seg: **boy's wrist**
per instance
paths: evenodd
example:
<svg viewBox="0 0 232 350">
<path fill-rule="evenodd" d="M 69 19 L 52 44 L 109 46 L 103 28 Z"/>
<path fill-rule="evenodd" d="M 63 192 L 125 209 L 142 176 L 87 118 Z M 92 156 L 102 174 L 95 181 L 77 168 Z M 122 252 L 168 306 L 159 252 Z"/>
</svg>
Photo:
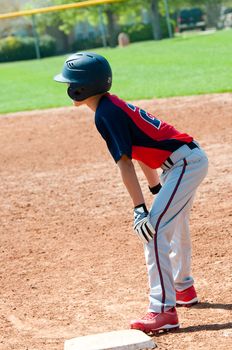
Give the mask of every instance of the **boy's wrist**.
<svg viewBox="0 0 232 350">
<path fill-rule="evenodd" d="M 162 186 L 160 183 L 152 187 L 148 186 L 151 193 L 154 195 L 158 193 L 162 187 Z"/>
<path fill-rule="evenodd" d="M 148 213 L 147 207 L 146 207 L 145 203 L 141 203 L 141 204 L 135 206 L 134 209 L 134 210 L 140 208 L 142 208 L 146 214 L 147 213 Z"/>
</svg>

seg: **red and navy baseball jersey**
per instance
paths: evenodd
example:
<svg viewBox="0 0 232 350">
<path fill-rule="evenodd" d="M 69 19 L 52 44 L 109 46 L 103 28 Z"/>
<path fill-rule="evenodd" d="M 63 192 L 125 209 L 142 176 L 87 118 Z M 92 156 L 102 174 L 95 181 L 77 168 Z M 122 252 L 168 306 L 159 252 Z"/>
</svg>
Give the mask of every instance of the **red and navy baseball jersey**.
<svg viewBox="0 0 232 350">
<path fill-rule="evenodd" d="M 190 135 L 177 131 L 174 127 L 159 119 L 142 109 L 118 98 L 117 96 L 107 93 L 101 98 L 95 114 L 95 123 L 98 130 L 106 142 L 108 148 L 116 163 L 124 154 L 131 159 L 139 160 L 153 169 L 159 168 L 162 164 L 173 152 L 186 143 L 190 143 L 193 139 Z"/>
</svg>

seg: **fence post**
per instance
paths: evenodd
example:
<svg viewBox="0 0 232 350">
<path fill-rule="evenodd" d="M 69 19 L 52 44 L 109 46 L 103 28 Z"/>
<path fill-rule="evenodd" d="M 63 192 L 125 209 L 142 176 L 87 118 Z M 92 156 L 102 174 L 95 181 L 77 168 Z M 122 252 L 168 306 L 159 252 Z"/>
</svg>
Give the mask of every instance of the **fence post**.
<svg viewBox="0 0 232 350">
<path fill-rule="evenodd" d="M 39 37 L 38 33 L 36 29 L 36 24 L 35 15 L 32 15 L 32 27 L 34 39 L 35 47 L 36 54 L 36 58 L 39 59 L 41 58 L 39 43 Z"/>
<path fill-rule="evenodd" d="M 106 38 L 105 28 L 103 20 L 102 7 L 100 6 L 98 10 L 99 17 L 100 27 L 101 34 L 103 45 L 103 47 L 107 47 L 107 43 Z"/>
<path fill-rule="evenodd" d="M 168 0 L 164 0 L 165 10 L 166 20 L 168 29 L 169 37 L 170 38 L 174 37 L 173 36 L 172 30 L 171 26 L 170 19 L 169 9 Z"/>
</svg>

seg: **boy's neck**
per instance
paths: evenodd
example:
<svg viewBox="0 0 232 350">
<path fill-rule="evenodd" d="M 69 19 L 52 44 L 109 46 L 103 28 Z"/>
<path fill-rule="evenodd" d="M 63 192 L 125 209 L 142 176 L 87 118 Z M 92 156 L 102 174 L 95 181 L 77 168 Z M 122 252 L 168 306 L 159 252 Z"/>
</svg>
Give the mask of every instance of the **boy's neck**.
<svg viewBox="0 0 232 350">
<path fill-rule="evenodd" d="M 89 108 L 95 112 L 96 112 L 98 105 L 100 101 L 100 100 L 105 93 L 97 95 L 91 97 L 86 100 L 86 104 Z"/>
</svg>

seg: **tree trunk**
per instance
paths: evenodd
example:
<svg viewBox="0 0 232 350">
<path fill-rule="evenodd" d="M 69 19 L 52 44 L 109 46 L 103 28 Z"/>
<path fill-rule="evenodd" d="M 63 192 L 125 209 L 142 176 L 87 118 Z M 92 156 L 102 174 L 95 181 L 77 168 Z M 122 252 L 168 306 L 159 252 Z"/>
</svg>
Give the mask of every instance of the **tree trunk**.
<svg viewBox="0 0 232 350">
<path fill-rule="evenodd" d="M 216 27 L 220 16 L 221 5 L 221 1 L 209 0 L 208 0 L 206 4 L 207 22 L 207 26 L 210 27 Z"/>
<path fill-rule="evenodd" d="M 55 38 L 56 42 L 56 49 L 58 54 L 61 54 L 66 53 L 69 51 L 71 51 L 71 46 L 69 42 L 69 35 L 65 34 L 63 31 L 59 30 L 58 26 L 49 26 L 48 25 L 47 30 L 48 35 L 50 35 Z"/>
<path fill-rule="evenodd" d="M 109 8 L 106 10 L 107 22 L 108 40 L 110 48 L 111 47 L 115 47 L 117 44 L 117 32 L 116 17 L 113 11 Z"/>
<path fill-rule="evenodd" d="M 162 38 L 161 31 L 160 20 L 159 9 L 158 4 L 159 6 L 159 0 L 151 0 L 151 12 L 152 24 L 153 34 L 154 40 L 159 40 Z"/>
</svg>

